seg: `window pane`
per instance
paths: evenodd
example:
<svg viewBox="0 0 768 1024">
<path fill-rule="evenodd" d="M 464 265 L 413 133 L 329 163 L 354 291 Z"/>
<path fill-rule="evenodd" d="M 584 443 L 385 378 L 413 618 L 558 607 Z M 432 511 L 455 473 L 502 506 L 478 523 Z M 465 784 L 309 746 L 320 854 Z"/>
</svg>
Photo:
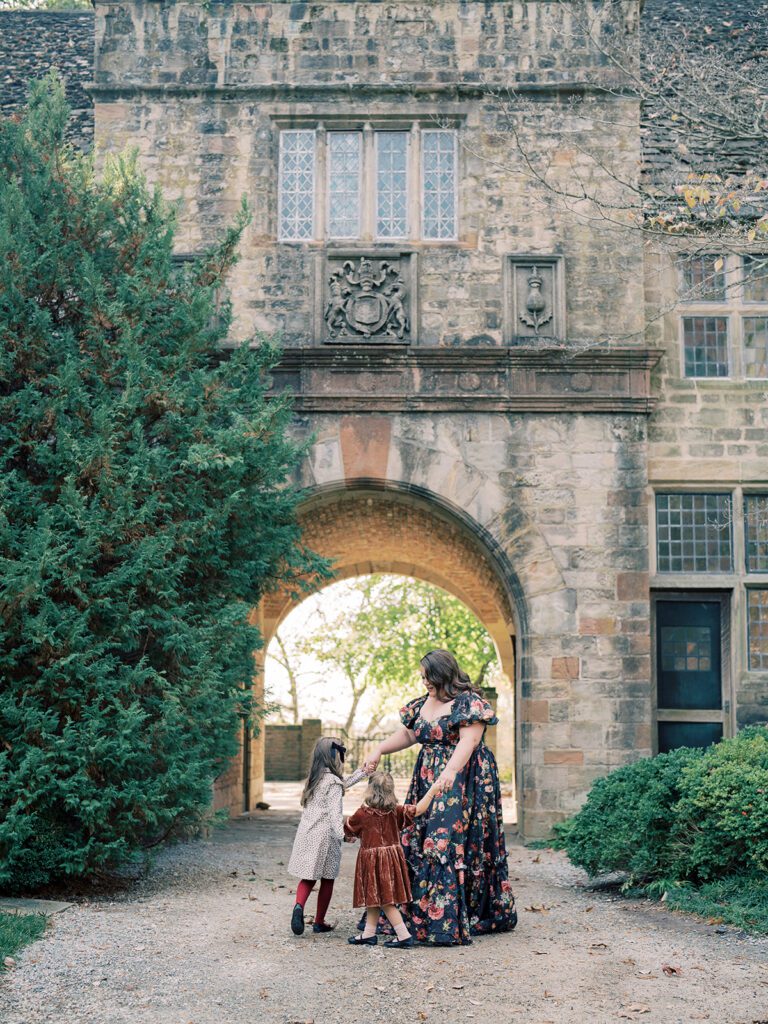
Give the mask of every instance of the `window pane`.
<svg viewBox="0 0 768 1024">
<path fill-rule="evenodd" d="M 313 213 L 315 146 L 315 132 L 310 130 L 292 131 L 281 131 L 280 138 L 279 194 L 279 237 L 284 240 L 295 240 L 312 239 L 314 232 Z"/>
<path fill-rule="evenodd" d="M 358 238 L 360 233 L 360 186 L 361 164 L 361 134 L 357 132 L 333 132 L 328 134 L 329 189 L 328 235 L 332 238 Z"/>
<path fill-rule="evenodd" d="M 759 255 L 747 255 L 743 256 L 744 276 L 744 299 L 748 302 L 761 302 L 768 303 L 768 253 Z"/>
<path fill-rule="evenodd" d="M 424 239 L 450 239 L 456 237 L 456 136 L 454 131 L 423 131 L 422 136 L 422 154 L 423 228 Z"/>
<path fill-rule="evenodd" d="M 743 329 L 744 372 L 746 377 L 759 378 L 768 377 L 768 317 L 745 317 L 742 322 Z"/>
<path fill-rule="evenodd" d="M 708 723 L 658 722 L 659 742 L 659 753 L 665 753 L 680 747 L 706 747 L 722 739 L 722 723 Z"/>
<path fill-rule="evenodd" d="M 681 261 L 682 283 L 683 292 L 682 301 L 689 302 L 714 301 L 724 301 L 726 296 L 724 257 L 715 254 L 697 257 L 685 258 Z"/>
<path fill-rule="evenodd" d="M 402 238 L 407 236 L 407 158 L 408 136 L 407 132 L 378 132 L 376 136 L 377 189 L 376 206 L 376 235 L 381 238 Z"/>
<path fill-rule="evenodd" d="M 768 572 L 768 494 L 759 495 L 745 495 L 744 506 L 747 572 Z"/>
<path fill-rule="evenodd" d="M 685 377 L 728 377 L 728 322 L 726 317 L 683 317 Z"/>
<path fill-rule="evenodd" d="M 749 669 L 768 671 L 768 590 L 748 590 L 748 597 Z"/>
<path fill-rule="evenodd" d="M 732 571 L 732 540 L 731 499 L 729 494 L 657 494 L 656 499 L 657 527 L 657 556 L 659 572 L 703 572 L 716 573 Z"/>
</svg>

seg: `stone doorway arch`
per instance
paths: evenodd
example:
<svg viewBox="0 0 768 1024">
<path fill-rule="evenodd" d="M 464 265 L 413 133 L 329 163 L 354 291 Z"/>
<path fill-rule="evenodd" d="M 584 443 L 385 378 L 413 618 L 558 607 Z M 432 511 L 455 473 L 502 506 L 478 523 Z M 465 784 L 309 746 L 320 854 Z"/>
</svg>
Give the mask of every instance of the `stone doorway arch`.
<svg viewBox="0 0 768 1024">
<path fill-rule="evenodd" d="M 520 612 L 512 593 L 515 582 L 504 555 L 485 531 L 459 510 L 433 494 L 411 487 L 407 489 L 376 481 L 357 480 L 343 487 L 318 488 L 300 508 L 299 518 L 305 542 L 313 550 L 334 561 L 334 581 L 383 571 L 412 577 L 437 585 L 462 601 L 484 625 L 494 641 L 503 673 L 516 687 L 516 637 L 520 635 Z M 252 808 L 262 795 L 264 775 L 264 746 L 263 734 L 244 744 L 242 754 L 216 784 L 216 806 L 229 806 L 233 813 Z M 256 657 L 257 669 L 253 685 L 257 699 L 263 696 L 263 662 L 265 651 L 283 619 L 297 603 L 289 592 L 279 591 L 267 596 L 253 614 L 265 640 Z M 519 731 L 516 712 L 514 722 L 506 725 Z"/>
</svg>

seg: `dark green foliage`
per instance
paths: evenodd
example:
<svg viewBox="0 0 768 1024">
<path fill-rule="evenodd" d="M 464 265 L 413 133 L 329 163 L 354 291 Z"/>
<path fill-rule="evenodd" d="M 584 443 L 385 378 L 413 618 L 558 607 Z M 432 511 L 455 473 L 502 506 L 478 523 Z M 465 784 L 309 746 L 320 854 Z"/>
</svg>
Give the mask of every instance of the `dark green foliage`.
<svg viewBox="0 0 768 1024">
<path fill-rule="evenodd" d="M 704 917 L 739 927 L 758 934 L 768 934 L 768 876 L 730 876 L 721 880 L 705 883 L 697 887 L 689 883 L 667 886 L 666 891 L 666 904 L 671 909 L 695 913 Z"/>
<path fill-rule="evenodd" d="M 20 887 L 108 868 L 196 821 L 208 803 L 212 781 L 236 749 L 240 715 L 250 712 L 246 689 L 260 636 L 245 618 L 267 587 L 318 566 L 302 548 L 294 516 L 297 494 L 283 485 L 300 452 L 284 438 L 290 414 L 284 402 L 265 402 L 265 378 L 277 352 L 267 344 L 220 359 L 218 344 L 229 327 L 229 308 L 216 302 L 246 220 L 245 210 L 216 250 L 181 270 L 172 261 L 174 215 L 157 192 L 150 192 L 131 158 L 113 161 L 97 179 L 91 161 L 62 145 L 67 113 L 60 84 L 50 79 L 33 87 L 25 120 L 0 122 L 0 885 Z"/>
<path fill-rule="evenodd" d="M 741 732 L 736 741 L 726 741 L 710 748 L 705 757 L 687 766 L 681 780 L 681 798 L 674 808 L 675 824 L 672 840 L 678 872 L 683 877 L 704 881 L 742 872 L 766 875 L 768 871 L 768 729 L 752 727 Z"/>
<path fill-rule="evenodd" d="M 592 875 L 613 871 L 628 872 L 631 886 L 641 885 L 652 894 L 666 893 L 671 906 L 716 915 L 718 903 L 724 920 L 768 931 L 768 727 L 752 727 L 703 751 L 684 748 L 619 769 L 595 783 L 581 812 L 556 828 L 556 844 L 565 850 L 571 860 Z M 732 899 L 739 905 L 729 913 L 721 909 Z"/>
<path fill-rule="evenodd" d="M 39 914 L 30 914 L 0 913 L 0 974 L 5 971 L 4 961 L 6 957 L 12 957 L 22 947 L 38 939 L 46 929 L 46 916 Z"/>
<path fill-rule="evenodd" d="M 680 795 L 679 787 L 683 768 L 702 758 L 701 751 L 688 748 L 680 749 L 628 765 L 595 782 L 582 809 L 575 817 L 556 827 L 556 844 L 567 851 L 572 862 L 582 867 L 591 875 L 615 871 L 627 872 L 635 878 L 664 877 L 670 867 L 669 835 L 674 823 L 673 808 Z"/>
</svg>

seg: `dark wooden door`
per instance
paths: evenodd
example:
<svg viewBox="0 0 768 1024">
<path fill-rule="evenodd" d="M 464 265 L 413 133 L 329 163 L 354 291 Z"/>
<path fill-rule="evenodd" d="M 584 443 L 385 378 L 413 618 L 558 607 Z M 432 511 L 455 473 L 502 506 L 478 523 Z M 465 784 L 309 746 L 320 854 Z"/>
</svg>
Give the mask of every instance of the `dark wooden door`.
<svg viewBox="0 0 768 1024">
<path fill-rule="evenodd" d="M 729 707 L 724 697 L 723 676 L 723 657 L 724 601 L 719 597 L 704 599 L 687 598 L 665 599 L 659 596 L 655 606 L 658 751 L 662 753 L 681 746 L 705 747 L 722 738 L 725 733 Z"/>
</svg>

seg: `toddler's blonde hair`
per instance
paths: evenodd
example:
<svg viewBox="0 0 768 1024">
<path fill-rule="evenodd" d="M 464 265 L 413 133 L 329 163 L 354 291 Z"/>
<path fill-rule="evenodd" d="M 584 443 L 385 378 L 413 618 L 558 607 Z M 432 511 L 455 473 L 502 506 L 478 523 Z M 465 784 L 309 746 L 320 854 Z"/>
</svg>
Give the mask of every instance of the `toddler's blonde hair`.
<svg viewBox="0 0 768 1024">
<path fill-rule="evenodd" d="M 365 797 L 365 803 L 372 808 L 387 811 L 392 811 L 398 806 L 393 777 L 389 772 L 376 771 L 369 779 Z"/>
</svg>

